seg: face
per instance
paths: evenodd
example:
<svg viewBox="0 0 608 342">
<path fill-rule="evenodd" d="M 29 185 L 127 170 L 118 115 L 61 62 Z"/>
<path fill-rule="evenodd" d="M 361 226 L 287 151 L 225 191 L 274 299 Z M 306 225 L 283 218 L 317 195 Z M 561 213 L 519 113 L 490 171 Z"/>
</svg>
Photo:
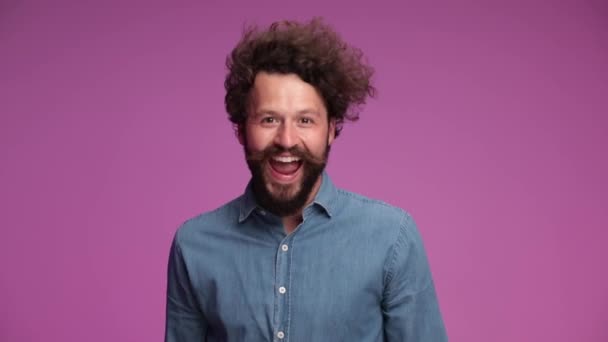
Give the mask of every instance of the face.
<svg viewBox="0 0 608 342">
<path fill-rule="evenodd" d="M 246 122 L 239 130 L 239 141 L 244 145 L 247 162 L 252 174 L 252 185 L 258 202 L 266 209 L 280 216 L 295 215 L 307 202 L 311 201 L 320 185 L 320 176 L 326 164 L 330 146 L 335 136 L 335 123 L 329 121 L 327 111 L 321 97 L 313 86 L 301 80 L 297 75 L 260 72 L 256 77 L 251 93 Z"/>
</svg>

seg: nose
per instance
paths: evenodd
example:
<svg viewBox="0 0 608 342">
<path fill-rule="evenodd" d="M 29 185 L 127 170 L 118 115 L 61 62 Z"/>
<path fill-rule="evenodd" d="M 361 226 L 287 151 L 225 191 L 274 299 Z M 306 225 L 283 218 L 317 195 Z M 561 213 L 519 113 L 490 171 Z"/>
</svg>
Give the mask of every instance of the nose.
<svg viewBox="0 0 608 342">
<path fill-rule="evenodd" d="M 292 147 L 296 144 L 297 140 L 295 129 L 287 122 L 283 122 L 278 129 L 277 133 L 275 137 L 275 144 L 284 147 L 286 150 Z"/>
</svg>

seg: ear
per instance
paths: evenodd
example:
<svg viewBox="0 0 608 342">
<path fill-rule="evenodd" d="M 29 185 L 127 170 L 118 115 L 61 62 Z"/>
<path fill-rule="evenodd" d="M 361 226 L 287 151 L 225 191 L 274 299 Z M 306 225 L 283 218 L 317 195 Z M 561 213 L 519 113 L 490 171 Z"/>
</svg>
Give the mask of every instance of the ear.
<svg viewBox="0 0 608 342">
<path fill-rule="evenodd" d="M 330 146 L 334 140 L 335 138 L 336 128 L 336 124 L 334 119 L 332 119 L 329 122 L 328 142 L 328 146 Z"/>
<path fill-rule="evenodd" d="M 237 137 L 239 142 L 241 145 L 245 145 L 245 132 L 244 123 L 240 123 L 242 124 L 237 124 L 235 127 L 235 133 Z"/>
</svg>

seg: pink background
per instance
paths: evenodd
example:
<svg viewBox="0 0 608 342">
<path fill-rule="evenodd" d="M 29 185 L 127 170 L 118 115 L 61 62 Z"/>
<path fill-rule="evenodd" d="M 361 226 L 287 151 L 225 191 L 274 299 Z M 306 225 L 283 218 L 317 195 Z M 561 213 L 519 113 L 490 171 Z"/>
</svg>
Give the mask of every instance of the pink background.
<svg viewBox="0 0 608 342">
<path fill-rule="evenodd" d="M 0 5 L 0 341 L 160 341 L 164 330 L 165 273 L 168 250 L 175 228 L 186 219 L 222 204 L 242 192 L 249 174 L 223 108 L 224 57 L 238 40 L 243 21 L 265 24 L 280 18 L 307 19 L 314 15 L 324 16 L 346 39 L 363 49 L 376 69 L 379 97 L 366 106 L 359 123 L 347 125 L 332 150 L 329 172 L 337 185 L 405 208 L 413 214 L 424 237 L 451 341 L 608 341 L 607 207 L 608 199 L 608 6 L 605 1 L 495 2 L 416 1 L 401 4 L 375 1 L 358 6 L 349 1 L 187 1 L 145 2 L 31 1 L 3 0 Z"/>
</svg>

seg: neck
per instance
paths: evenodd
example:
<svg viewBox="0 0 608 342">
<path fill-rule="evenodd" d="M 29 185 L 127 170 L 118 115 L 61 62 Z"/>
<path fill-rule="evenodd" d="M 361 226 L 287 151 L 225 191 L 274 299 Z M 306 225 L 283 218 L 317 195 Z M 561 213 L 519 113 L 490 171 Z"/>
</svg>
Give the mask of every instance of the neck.
<svg viewBox="0 0 608 342">
<path fill-rule="evenodd" d="M 297 227 L 302 221 L 302 217 L 301 213 L 299 214 L 288 216 L 282 217 L 282 221 L 286 234 L 291 234 Z"/>
</svg>

